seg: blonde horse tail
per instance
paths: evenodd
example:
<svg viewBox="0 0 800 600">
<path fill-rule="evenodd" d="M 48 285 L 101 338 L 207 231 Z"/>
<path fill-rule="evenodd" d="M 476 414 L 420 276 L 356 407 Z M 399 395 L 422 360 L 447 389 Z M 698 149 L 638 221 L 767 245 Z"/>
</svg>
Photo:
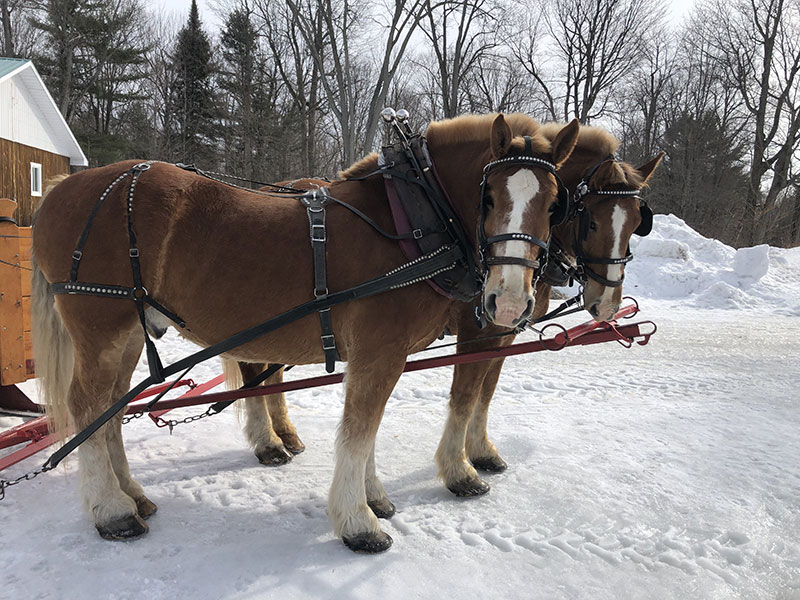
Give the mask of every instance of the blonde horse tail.
<svg viewBox="0 0 800 600">
<path fill-rule="evenodd" d="M 242 375 L 236 360 L 225 358 L 221 358 L 224 376 L 225 374 L 226 387 L 230 390 L 235 390 L 240 388 L 244 383 Z M 244 413 L 244 406 L 242 401 L 236 401 L 234 405 L 237 420 L 241 423 Z"/>
<path fill-rule="evenodd" d="M 63 444 L 69 432 L 69 409 L 67 405 L 68 390 L 72 379 L 74 360 L 74 353 L 72 341 L 55 307 L 55 295 L 51 292 L 49 283 L 40 269 L 34 256 L 32 262 L 32 327 L 35 368 L 40 392 L 45 401 L 50 431 L 56 434 Z M 53 186 L 49 186 L 39 206 L 45 201 Z"/>
</svg>

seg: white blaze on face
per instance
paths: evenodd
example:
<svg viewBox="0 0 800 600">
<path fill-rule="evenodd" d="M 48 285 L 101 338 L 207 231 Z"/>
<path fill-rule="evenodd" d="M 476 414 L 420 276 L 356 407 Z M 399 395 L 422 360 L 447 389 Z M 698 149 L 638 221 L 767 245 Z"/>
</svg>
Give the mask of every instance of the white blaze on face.
<svg viewBox="0 0 800 600">
<path fill-rule="evenodd" d="M 496 308 L 494 318 L 496 324 L 511 327 L 526 310 L 531 299 L 530 276 L 527 269 L 520 265 L 503 265 L 492 267 L 486 288 L 494 296 Z M 495 235 L 503 233 L 518 233 L 522 231 L 525 212 L 531 201 L 539 192 L 539 183 L 536 177 L 530 170 L 522 169 L 507 179 L 507 188 L 512 207 L 506 216 L 504 231 L 497 231 Z M 526 258 L 529 243 L 522 241 L 498 242 L 494 255 L 498 256 Z M 527 282 L 525 276 L 528 272 Z"/>
<path fill-rule="evenodd" d="M 612 253 L 610 258 L 624 258 L 626 248 L 623 248 L 622 231 L 627 219 L 627 212 L 618 205 L 614 207 L 612 215 L 612 244 L 611 249 Z M 608 266 L 606 278 L 613 281 L 619 280 L 622 274 L 623 265 L 617 264 Z M 613 301 L 613 295 L 616 288 L 605 286 L 601 300 L 601 306 L 605 305 Z"/>
<path fill-rule="evenodd" d="M 521 169 L 507 179 L 507 188 L 511 202 L 511 210 L 507 218 L 505 233 L 515 233 L 522 232 L 524 214 L 532 199 L 539 193 L 539 184 L 538 180 L 532 171 L 527 169 Z M 524 289 L 525 282 L 523 278 L 525 270 L 522 266 L 512 265 L 503 265 L 502 270 L 502 277 L 505 289 Z M 498 255 L 525 258 L 529 243 L 522 241 L 511 241 L 499 244 Z"/>
</svg>

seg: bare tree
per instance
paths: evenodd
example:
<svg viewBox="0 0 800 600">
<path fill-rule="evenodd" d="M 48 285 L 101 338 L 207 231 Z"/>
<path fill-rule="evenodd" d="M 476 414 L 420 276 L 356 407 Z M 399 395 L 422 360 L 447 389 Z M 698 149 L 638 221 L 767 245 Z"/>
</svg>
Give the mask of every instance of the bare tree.
<svg viewBox="0 0 800 600">
<path fill-rule="evenodd" d="M 664 20 L 663 0 L 564 0 L 556 3 L 548 2 L 540 5 L 545 17 L 548 50 L 544 53 L 537 52 L 543 32 L 536 27 L 528 31 L 528 41 L 517 44 L 515 52 L 529 73 L 541 87 L 552 117 L 567 120 L 575 115 L 584 124 L 605 115 L 609 107 L 609 100 L 614 90 L 632 70 L 640 59 L 644 35 Z"/>
<path fill-rule="evenodd" d="M 499 25 L 495 15 L 503 12 L 493 0 L 452 0 L 441 2 L 426 0 L 424 25 L 422 28 L 431 46 L 434 58 L 434 67 L 429 73 L 429 79 L 438 89 L 441 101 L 442 117 L 449 118 L 456 116 L 461 110 L 467 81 L 472 71 L 498 44 L 497 33 Z"/>
<path fill-rule="evenodd" d="M 731 86 L 737 90 L 747 116 L 750 139 L 750 162 L 747 201 L 750 213 L 749 243 L 757 243 L 763 240 L 770 222 L 769 216 L 792 185 L 800 184 L 800 177 L 791 174 L 792 162 L 800 144 L 800 18 L 800 4 L 795 0 L 740 0 L 734 3 L 710 0 L 701 6 L 695 24 L 709 44 L 714 59 L 719 62 Z"/>
<path fill-rule="evenodd" d="M 318 123 L 325 113 L 321 104 L 322 91 L 321 87 L 322 71 L 314 57 L 313 46 L 321 47 L 322 43 L 321 25 L 318 14 L 310 15 L 307 23 L 313 33 L 312 46 L 308 45 L 301 31 L 298 20 L 285 2 L 277 2 L 270 0 L 256 0 L 256 6 L 260 19 L 260 31 L 270 51 L 270 59 L 275 66 L 282 87 L 291 99 L 290 109 L 295 118 L 300 147 L 300 173 L 312 175 L 318 173 L 319 163 L 317 153 Z"/>
<path fill-rule="evenodd" d="M 424 0 L 392 0 L 387 8 L 388 21 L 382 21 L 379 15 L 373 15 L 365 4 L 350 0 L 286 0 L 295 18 L 307 46 L 312 49 L 317 68 L 326 74 L 321 80 L 328 104 L 337 121 L 341 142 L 343 165 L 352 164 L 360 150 L 371 150 L 376 137 L 379 114 L 385 104 L 392 80 L 400 65 L 413 33 L 420 21 Z M 375 18 L 383 29 L 377 67 L 373 69 L 370 61 L 369 48 L 359 44 L 358 36 L 363 33 L 364 24 L 369 17 Z M 364 104 L 365 96 L 369 99 L 361 112 L 358 106 Z"/>
</svg>

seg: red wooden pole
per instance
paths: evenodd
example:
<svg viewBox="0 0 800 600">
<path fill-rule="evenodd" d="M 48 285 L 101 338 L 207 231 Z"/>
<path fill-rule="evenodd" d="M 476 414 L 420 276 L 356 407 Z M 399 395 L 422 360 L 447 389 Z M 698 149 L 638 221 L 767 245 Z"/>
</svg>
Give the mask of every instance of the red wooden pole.
<svg viewBox="0 0 800 600">
<path fill-rule="evenodd" d="M 410 372 L 444 366 L 469 363 L 547 350 L 556 350 L 568 346 L 586 345 L 619 340 L 621 335 L 629 339 L 644 338 L 644 344 L 652 333 L 643 333 L 639 327 L 640 323 L 616 326 L 616 331 L 604 323 L 588 322 L 561 333 L 548 340 L 540 340 L 482 351 L 455 354 L 407 362 L 404 372 Z M 184 407 L 238 399 L 330 385 L 342 382 L 345 376 L 341 372 L 334 374 L 303 379 L 249 389 L 233 390 L 194 397 L 184 397 L 158 402 L 158 409 L 165 411 Z M 629 305 L 616 314 L 620 318 L 638 311 L 635 306 Z M 605 327 L 600 331 L 594 331 L 600 327 Z"/>
</svg>

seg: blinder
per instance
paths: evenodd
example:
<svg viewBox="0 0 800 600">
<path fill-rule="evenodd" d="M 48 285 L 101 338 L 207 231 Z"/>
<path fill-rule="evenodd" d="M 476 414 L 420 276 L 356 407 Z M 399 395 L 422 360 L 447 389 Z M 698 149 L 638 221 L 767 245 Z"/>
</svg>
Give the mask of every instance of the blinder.
<svg viewBox="0 0 800 600">
<path fill-rule="evenodd" d="M 570 210 L 570 206 L 569 191 L 558 176 L 558 175 L 554 173 L 558 185 L 557 200 L 556 204 L 554 205 L 551 213 L 550 224 L 551 227 L 563 224 L 568 218 Z"/>
<path fill-rule="evenodd" d="M 643 237 L 647 236 L 652 230 L 653 220 L 653 212 L 644 200 L 640 200 L 640 209 L 641 223 L 634 232 L 637 236 Z"/>
</svg>

